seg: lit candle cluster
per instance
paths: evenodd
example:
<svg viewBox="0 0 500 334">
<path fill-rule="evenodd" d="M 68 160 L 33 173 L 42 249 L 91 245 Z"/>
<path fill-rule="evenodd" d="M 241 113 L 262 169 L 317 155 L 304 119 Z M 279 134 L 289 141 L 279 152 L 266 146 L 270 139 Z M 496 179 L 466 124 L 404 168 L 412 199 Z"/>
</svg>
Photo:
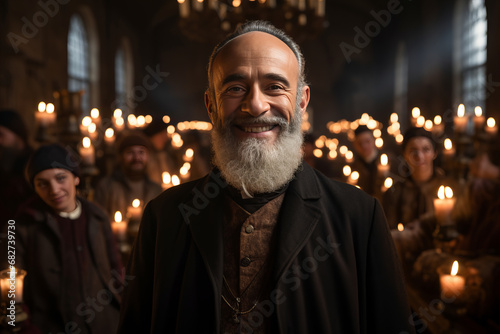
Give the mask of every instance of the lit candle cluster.
<svg viewBox="0 0 500 334">
<path fill-rule="evenodd" d="M 45 102 L 41 101 L 38 105 L 38 110 L 35 114 L 35 119 L 38 124 L 43 127 L 50 126 L 54 124 L 55 124 L 56 118 L 55 108 L 53 104 L 51 103 L 46 104 Z"/>
</svg>

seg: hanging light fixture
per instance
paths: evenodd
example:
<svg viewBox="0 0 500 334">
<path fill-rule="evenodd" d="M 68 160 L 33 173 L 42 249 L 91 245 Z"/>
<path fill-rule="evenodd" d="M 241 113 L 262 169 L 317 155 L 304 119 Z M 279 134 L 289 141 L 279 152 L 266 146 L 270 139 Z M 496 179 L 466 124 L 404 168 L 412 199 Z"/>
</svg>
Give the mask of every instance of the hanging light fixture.
<svg viewBox="0 0 500 334">
<path fill-rule="evenodd" d="M 248 20 L 262 20 L 269 21 L 286 32 L 298 41 L 311 37 L 317 36 L 323 29 L 325 25 L 325 10 L 326 0 L 205 0 L 177 0 L 179 9 L 179 23 L 181 31 L 190 39 L 202 42 L 210 42 L 219 41 L 238 26 Z"/>
</svg>

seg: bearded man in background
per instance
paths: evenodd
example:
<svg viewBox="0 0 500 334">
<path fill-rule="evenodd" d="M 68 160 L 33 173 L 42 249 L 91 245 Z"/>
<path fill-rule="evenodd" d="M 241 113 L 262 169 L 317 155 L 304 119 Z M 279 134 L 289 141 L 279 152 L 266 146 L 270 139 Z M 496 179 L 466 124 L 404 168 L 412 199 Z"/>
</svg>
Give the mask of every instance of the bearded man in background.
<svg viewBox="0 0 500 334">
<path fill-rule="evenodd" d="M 413 332 L 409 321 L 410 313 L 397 257 L 382 209 L 376 200 L 354 187 L 330 180 L 301 161 L 301 118 L 309 102 L 310 90 L 304 80 L 304 59 L 298 46 L 290 37 L 266 22 L 252 21 L 243 25 L 215 48 L 209 61 L 208 75 L 209 87 L 205 95 L 205 103 L 214 127 L 212 134 L 215 169 L 204 178 L 172 188 L 150 202 L 145 211 L 127 272 L 135 277 L 125 290 L 119 333 L 196 333 L 390 333 Z"/>
</svg>

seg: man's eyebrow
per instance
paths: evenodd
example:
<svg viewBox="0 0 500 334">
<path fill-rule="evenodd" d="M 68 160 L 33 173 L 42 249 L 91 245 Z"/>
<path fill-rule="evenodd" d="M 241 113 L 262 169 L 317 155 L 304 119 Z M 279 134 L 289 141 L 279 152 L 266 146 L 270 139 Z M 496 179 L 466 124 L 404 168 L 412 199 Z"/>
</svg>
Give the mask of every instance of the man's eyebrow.
<svg viewBox="0 0 500 334">
<path fill-rule="evenodd" d="M 283 84 L 287 87 L 290 87 L 290 84 L 286 77 L 283 76 L 283 75 L 275 73 L 269 73 L 264 75 L 265 78 L 268 79 L 281 82 Z"/>
<path fill-rule="evenodd" d="M 229 75 L 223 80 L 222 85 L 223 86 L 227 84 L 228 83 L 235 81 L 243 80 L 247 77 L 241 74 L 237 74 L 237 73 L 235 74 L 231 74 Z"/>
</svg>

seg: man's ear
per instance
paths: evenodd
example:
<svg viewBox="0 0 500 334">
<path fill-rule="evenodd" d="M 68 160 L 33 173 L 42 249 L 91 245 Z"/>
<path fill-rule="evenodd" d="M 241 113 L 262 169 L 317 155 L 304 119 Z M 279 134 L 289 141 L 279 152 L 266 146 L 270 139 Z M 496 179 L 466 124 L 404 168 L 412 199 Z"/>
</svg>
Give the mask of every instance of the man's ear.
<svg viewBox="0 0 500 334">
<path fill-rule="evenodd" d="M 310 98 L 310 87 L 306 85 L 302 88 L 301 96 L 299 97 L 300 96 L 296 97 L 301 99 L 301 100 L 299 105 L 301 110 L 302 115 L 306 111 Z"/>
<path fill-rule="evenodd" d="M 206 90 L 204 96 L 204 101 L 206 109 L 207 109 L 208 115 L 211 120 L 212 124 L 214 124 L 213 115 L 213 101 L 212 101 L 209 93 L 208 90 Z"/>
</svg>

